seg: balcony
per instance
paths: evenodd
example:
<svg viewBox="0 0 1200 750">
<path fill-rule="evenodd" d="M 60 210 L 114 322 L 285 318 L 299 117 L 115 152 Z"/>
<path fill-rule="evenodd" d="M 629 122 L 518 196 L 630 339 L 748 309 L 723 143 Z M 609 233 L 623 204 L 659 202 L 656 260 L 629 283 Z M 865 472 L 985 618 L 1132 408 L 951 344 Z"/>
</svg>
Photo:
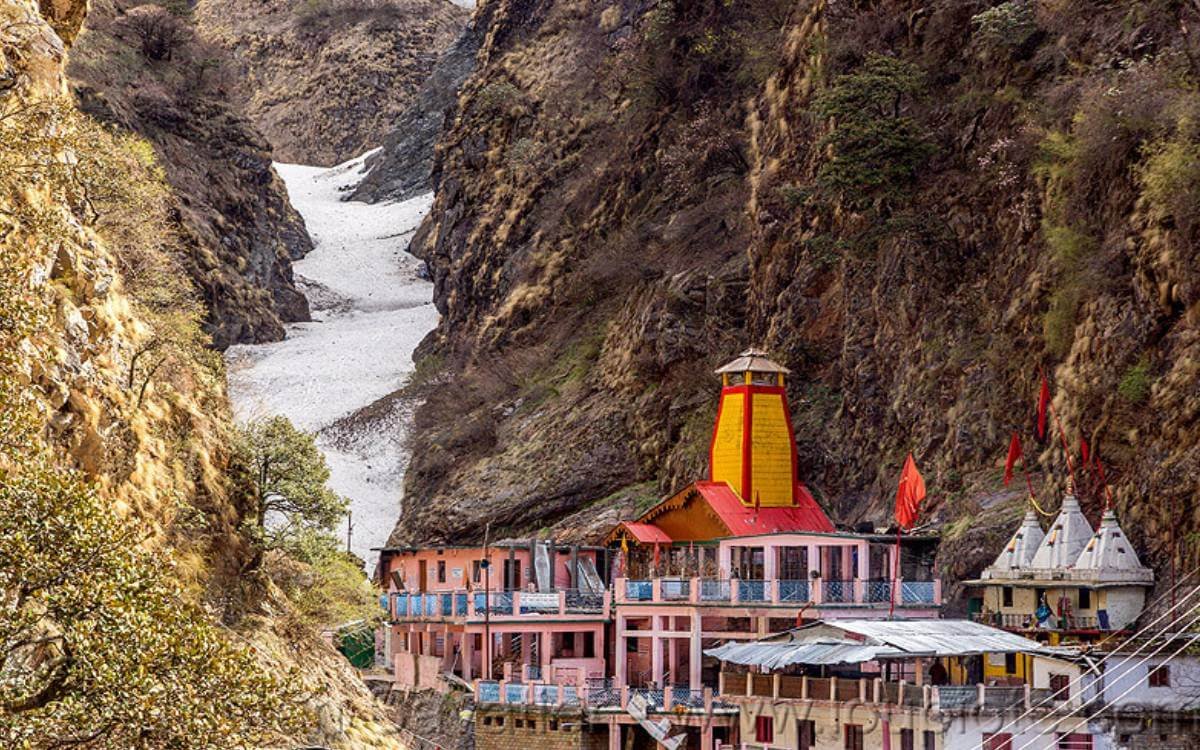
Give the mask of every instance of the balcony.
<svg viewBox="0 0 1200 750">
<path fill-rule="evenodd" d="M 542 706 L 574 706 L 589 710 L 605 710 L 626 711 L 630 699 L 640 695 L 653 712 L 659 713 L 712 715 L 716 713 L 737 713 L 737 707 L 714 697 L 712 689 L 692 690 L 686 686 L 642 689 L 614 685 L 610 678 L 584 680 L 573 684 L 561 684 L 546 682 L 529 682 L 521 683 L 502 680 L 476 680 L 475 685 L 475 699 L 478 704 L 496 704 Z"/>
<path fill-rule="evenodd" d="M 608 594 L 571 590 L 544 593 L 515 590 L 511 591 L 453 591 L 422 593 L 391 592 L 388 597 L 388 610 L 395 621 L 422 620 L 481 620 L 485 615 L 502 618 L 542 617 L 551 616 L 578 619 L 608 619 Z"/>
<path fill-rule="evenodd" d="M 1070 701 L 1064 700 L 1049 700 L 1053 691 L 1026 686 L 950 685 L 936 686 L 884 681 L 878 678 L 821 678 L 784 675 L 721 672 L 719 694 L 725 700 L 754 699 L 792 700 L 843 703 L 889 705 L 944 712 L 983 712 L 1001 713 L 1026 710 L 1042 704 L 1047 711 Z"/>
<path fill-rule="evenodd" d="M 1031 630 L 1036 627 L 1032 615 L 1020 613 L 984 613 L 978 612 L 971 615 L 973 621 L 992 626 L 1009 630 Z M 1070 631 L 1105 630 L 1097 617 L 1089 616 L 1068 615 L 1067 617 L 1053 617 L 1050 622 L 1052 627 L 1039 629 L 1045 631 Z"/>
<path fill-rule="evenodd" d="M 657 578 L 653 579 L 618 579 L 614 588 L 616 604 L 665 603 L 715 605 L 852 605 L 891 606 L 894 585 L 897 605 L 935 607 L 942 603 L 940 580 L 916 581 L 802 579 L 753 580 L 749 579 L 679 578 Z"/>
</svg>

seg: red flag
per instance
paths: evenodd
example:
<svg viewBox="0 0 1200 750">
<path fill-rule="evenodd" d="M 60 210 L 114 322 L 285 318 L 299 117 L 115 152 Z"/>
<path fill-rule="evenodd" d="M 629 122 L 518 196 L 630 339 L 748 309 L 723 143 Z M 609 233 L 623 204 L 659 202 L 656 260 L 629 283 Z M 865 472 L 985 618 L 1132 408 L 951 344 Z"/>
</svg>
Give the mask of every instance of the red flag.
<svg viewBox="0 0 1200 750">
<path fill-rule="evenodd" d="M 1105 472 L 1103 465 L 1100 460 L 1098 455 L 1095 460 L 1095 464 L 1099 478 L 1103 484 L 1106 481 Z"/>
<path fill-rule="evenodd" d="M 897 491 L 895 507 L 895 517 L 900 529 L 911 529 L 916 522 L 919 512 L 919 506 L 926 494 L 924 481 L 918 470 L 912 455 L 910 451 L 903 466 Z"/>
<path fill-rule="evenodd" d="M 1017 432 L 1013 431 L 1005 466 L 1004 479 L 1004 486 L 1007 487 L 1013 478 L 1013 470 L 1016 463 L 1022 456 L 1022 448 Z"/>
<path fill-rule="evenodd" d="M 1041 386 L 1039 398 L 1037 429 L 1037 435 L 1039 440 L 1045 438 L 1047 423 L 1047 408 L 1050 402 L 1050 391 L 1048 383 L 1043 373 L 1041 380 Z"/>
<path fill-rule="evenodd" d="M 1080 440 L 1080 448 L 1082 464 L 1086 467 L 1089 462 L 1089 447 L 1085 438 L 1081 435 Z"/>
</svg>

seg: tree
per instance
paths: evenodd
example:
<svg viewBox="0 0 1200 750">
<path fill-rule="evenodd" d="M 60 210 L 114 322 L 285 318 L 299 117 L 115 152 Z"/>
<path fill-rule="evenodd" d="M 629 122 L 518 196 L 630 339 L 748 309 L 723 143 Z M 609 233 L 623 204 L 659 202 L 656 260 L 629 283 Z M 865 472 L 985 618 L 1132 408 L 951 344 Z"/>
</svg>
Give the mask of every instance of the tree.
<svg viewBox="0 0 1200 750">
<path fill-rule="evenodd" d="M 256 508 L 254 522 L 257 533 L 265 549 L 286 548 L 296 545 L 308 530 L 328 531 L 347 513 L 348 501 L 328 488 L 329 469 L 312 435 L 296 429 L 286 417 L 278 416 L 253 422 L 240 429 L 238 451 L 249 472 Z"/>
<path fill-rule="evenodd" d="M 249 649 L 233 647 L 208 621 L 204 613 L 184 600 L 161 555 L 143 551 L 134 525 L 118 520 L 92 487 L 73 472 L 35 458 L 18 472 L 0 472 L 0 683 L 0 745 L 6 747 L 49 748 L 75 746 L 94 748 L 231 748 L 271 741 L 280 731 L 291 731 L 299 717 L 296 700 L 279 680 L 262 671 Z"/>
<path fill-rule="evenodd" d="M 924 91 L 924 79 L 920 71 L 908 62 L 879 55 L 870 55 L 860 68 L 850 74 L 839 76 L 830 88 L 817 98 L 814 109 L 818 115 L 833 120 L 832 128 L 821 143 L 831 149 L 831 157 L 819 168 L 818 181 L 820 187 L 854 206 L 865 207 L 875 200 L 897 197 L 915 178 L 918 170 L 933 151 L 917 121 L 905 114 L 905 104 Z"/>
<path fill-rule="evenodd" d="M 134 8 L 127 12 L 121 20 L 121 26 L 126 29 L 139 41 L 141 51 L 144 57 L 153 61 L 171 60 L 176 50 L 189 40 L 191 31 L 181 19 L 162 6 L 154 4 L 146 4 Z"/>
</svg>

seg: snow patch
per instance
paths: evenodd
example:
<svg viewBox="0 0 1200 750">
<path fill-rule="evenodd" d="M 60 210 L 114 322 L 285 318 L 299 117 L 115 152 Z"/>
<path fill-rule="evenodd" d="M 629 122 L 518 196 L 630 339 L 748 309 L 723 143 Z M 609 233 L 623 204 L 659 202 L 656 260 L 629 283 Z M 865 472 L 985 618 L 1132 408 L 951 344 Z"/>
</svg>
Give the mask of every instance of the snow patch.
<svg viewBox="0 0 1200 750">
<path fill-rule="evenodd" d="M 302 214 L 316 247 L 294 266 L 297 282 L 313 308 L 313 322 L 288 325 L 286 340 L 270 344 L 233 346 L 226 352 L 230 396 L 237 420 L 245 421 L 277 414 L 285 415 L 298 427 L 314 433 L 330 465 L 332 489 L 350 498 L 354 524 L 352 549 L 373 568 L 378 555 L 369 548 L 383 546 L 399 514 L 404 471 L 409 459 L 403 444 L 411 415 L 406 405 L 389 403 L 386 398 L 401 388 L 413 372 L 412 352 L 439 319 L 432 301 L 433 285 L 421 277 L 421 262 L 406 252 L 408 242 L 432 204 L 432 193 L 397 203 L 368 204 L 341 200 L 362 178 L 365 155 L 330 169 L 276 163 L 294 207 Z"/>
</svg>

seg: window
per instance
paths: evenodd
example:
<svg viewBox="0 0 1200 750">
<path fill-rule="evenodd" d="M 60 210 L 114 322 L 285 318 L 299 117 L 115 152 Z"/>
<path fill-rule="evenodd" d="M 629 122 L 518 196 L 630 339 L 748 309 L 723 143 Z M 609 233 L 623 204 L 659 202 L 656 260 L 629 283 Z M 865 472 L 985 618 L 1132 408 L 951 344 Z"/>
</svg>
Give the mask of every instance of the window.
<svg viewBox="0 0 1200 750">
<path fill-rule="evenodd" d="M 1013 750 L 1012 737 L 1011 733 L 984 733 L 982 745 L 984 750 Z"/>
<path fill-rule="evenodd" d="M 1004 586 L 1002 589 L 1002 607 L 1013 607 L 1013 588 L 1010 586 Z"/>
<path fill-rule="evenodd" d="M 562 651 L 568 651 L 573 653 L 575 648 L 575 632 L 565 632 L 560 634 L 560 642 L 559 646 Z"/>
<path fill-rule="evenodd" d="M 475 584 L 481 582 L 481 561 L 477 560 L 472 561 L 472 580 Z"/>
<path fill-rule="evenodd" d="M 595 649 L 595 633 L 588 631 L 583 634 L 583 658 L 593 658 L 596 656 Z"/>
<path fill-rule="evenodd" d="M 446 562 L 443 560 L 439 560 L 437 566 L 437 581 L 440 583 L 446 583 Z"/>
<path fill-rule="evenodd" d="M 864 735 L 863 726 L 858 724 L 846 724 L 844 727 L 844 746 L 845 750 L 863 750 L 864 746 Z"/>
<path fill-rule="evenodd" d="M 769 744 L 773 742 L 773 717 L 759 715 L 755 721 L 755 742 L 763 744 Z"/>
<path fill-rule="evenodd" d="M 1004 655 L 1005 661 L 1005 672 L 1008 674 L 1017 674 L 1018 670 L 1017 663 L 1017 654 L 1013 653 L 1007 653 Z"/>
<path fill-rule="evenodd" d="M 1049 686 L 1052 694 L 1057 694 L 1059 700 L 1069 700 L 1070 696 L 1069 688 L 1070 682 L 1069 676 L 1065 674 L 1055 674 L 1051 673 L 1049 677 Z"/>
<path fill-rule="evenodd" d="M 1149 679 L 1149 687 L 1170 687 L 1170 678 L 1169 667 L 1166 665 L 1158 665 L 1149 669 L 1148 677 Z"/>
<path fill-rule="evenodd" d="M 901 750 L 915 750 L 914 739 L 914 730 L 906 728 L 902 728 L 900 731 L 900 746 Z"/>
<path fill-rule="evenodd" d="M 1057 746 L 1058 750 L 1092 750 L 1092 736 L 1088 734 L 1076 733 L 1059 735 Z"/>
<path fill-rule="evenodd" d="M 936 733 L 931 730 L 925 730 L 923 733 L 923 750 L 936 750 Z"/>
<path fill-rule="evenodd" d="M 1092 609 L 1091 590 L 1086 588 L 1082 588 L 1078 590 L 1078 609 Z"/>
<path fill-rule="evenodd" d="M 816 729 L 814 720 L 798 720 L 798 750 L 813 750 L 816 745 Z"/>
</svg>

